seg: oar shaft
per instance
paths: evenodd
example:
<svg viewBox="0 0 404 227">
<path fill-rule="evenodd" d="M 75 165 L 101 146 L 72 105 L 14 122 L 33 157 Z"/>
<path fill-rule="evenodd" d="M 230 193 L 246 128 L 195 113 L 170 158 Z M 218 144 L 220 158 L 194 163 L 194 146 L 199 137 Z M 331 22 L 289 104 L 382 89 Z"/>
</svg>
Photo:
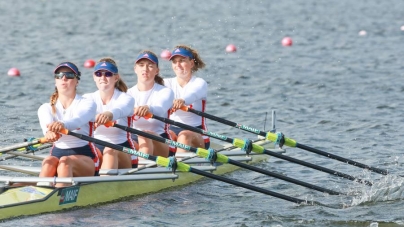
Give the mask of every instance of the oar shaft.
<svg viewBox="0 0 404 227">
<path fill-rule="evenodd" d="M 226 178 L 210 173 L 201 170 L 195 169 L 188 165 L 181 162 L 177 162 L 177 170 L 186 172 L 190 172 L 213 179 L 221 181 L 241 187 L 265 194 L 299 204 L 307 202 L 306 201 L 284 195 L 261 188 L 244 183 L 233 180 Z M 126 148 L 122 146 L 110 143 L 84 135 L 77 133 L 69 131 L 69 130 L 64 129 L 59 132 L 67 135 L 71 135 L 84 140 L 105 146 L 116 150 L 135 155 L 142 157 L 149 160 L 156 161 L 157 164 L 163 166 L 168 167 L 169 159 L 164 157 L 156 156 L 151 155 L 140 152 L 133 149 Z"/>
<path fill-rule="evenodd" d="M 15 150 L 21 148 L 26 147 L 37 144 L 41 143 L 45 143 L 47 142 L 45 138 L 41 138 L 39 139 L 35 139 L 31 141 L 21 143 L 17 144 L 2 148 L 0 148 L 0 153 L 7 153 L 9 151 Z"/>
<path fill-rule="evenodd" d="M 8 170 L 11 171 L 24 173 L 30 175 L 39 175 L 35 172 L 21 169 L 8 166 L 2 165 L 0 165 L 0 169 Z"/>
<path fill-rule="evenodd" d="M 302 144 L 296 143 L 296 147 L 321 155 L 326 157 L 340 161 L 351 165 L 366 169 L 368 169 L 371 171 L 385 175 L 389 174 L 388 173 L 388 171 L 383 169 L 381 169 L 364 164 L 348 159 L 342 157 L 326 152 L 319 150 L 315 148 L 310 147 Z"/>
<path fill-rule="evenodd" d="M 214 120 L 221 123 L 237 128 L 238 128 L 245 131 L 254 133 L 265 137 L 266 136 L 266 132 L 261 131 L 257 129 L 230 121 L 204 112 L 193 109 L 186 106 L 183 106 L 181 109 L 185 111 L 191 112 L 200 116 L 205 117 L 209 119 Z"/>
<path fill-rule="evenodd" d="M 212 137 L 231 143 L 233 142 L 233 140 L 226 137 L 227 136 L 217 134 L 212 132 L 210 132 L 188 125 L 166 118 L 150 114 L 148 117 L 161 121 L 165 123 L 177 126 L 181 128 L 195 132 L 206 135 Z"/>
<path fill-rule="evenodd" d="M 184 144 L 183 144 L 158 136 L 138 130 L 133 128 L 118 124 L 113 123 L 113 127 L 119 128 L 125 131 L 139 135 L 156 141 L 170 145 L 184 149 L 192 152 L 197 153 L 198 149 Z M 108 126 L 107 123 L 106 126 Z M 107 122 L 110 123 L 112 122 Z"/>
<path fill-rule="evenodd" d="M 364 183 L 368 185 L 372 185 L 372 183 L 368 181 L 364 180 L 333 170 L 313 164 L 287 156 L 279 154 L 278 153 L 269 151 L 258 145 L 253 144 L 253 152 L 263 153 L 282 159 L 295 163 L 308 167 L 322 171 L 327 173 L 348 179 L 353 181 L 357 181 L 361 183 Z M 153 115 L 151 117 L 155 119 L 163 121 L 170 124 L 175 124 L 179 126 L 195 132 L 200 133 L 224 141 L 229 142 L 238 147 L 241 148 L 243 147 L 245 142 L 243 140 L 230 138 L 219 134 L 209 132 L 187 125 L 168 119 Z"/>
<path fill-rule="evenodd" d="M 155 156 L 147 154 L 131 149 L 125 147 L 100 140 L 92 137 L 77 133 L 67 130 L 63 130 L 60 132 L 67 135 L 71 135 L 81 139 L 84 140 L 91 142 L 107 147 L 130 154 L 138 156 L 152 161 L 156 161 L 157 160 L 157 156 Z"/>
<path fill-rule="evenodd" d="M 44 158 L 40 156 L 32 155 L 23 153 L 15 152 L 10 152 L 12 151 L 9 152 L 7 153 L 15 157 L 23 157 L 31 159 L 38 160 L 42 161 Z"/>
<path fill-rule="evenodd" d="M 377 168 L 361 163 L 348 159 L 317 149 L 298 143 L 294 140 L 289 138 L 285 138 L 285 145 L 292 147 L 297 147 L 301 149 L 315 153 L 326 157 L 346 163 L 361 168 L 367 169 L 373 172 L 385 175 L 389 174 L 387 170 Z M 203 112 L 184 106 L 181 109 L 185 111 L 191 112 L 209 119 L 217 121 L 236 128 L 263 136 L 272 141 L 274 141 L 277 136 L 276 134 L 269 132 L 264 132 L 254 128 L 236 123 L 222 118 L 217 117 L 213 115 Z"/>
<path fill-rule="evenodd" d="M 304 182 L 278 174 L 262 169 L 240 162 L 231 159 L 222 154 L 218 154 L 218 157 L 217 161 L 224 163 L 229 163 L 239 167 L 243 168 L 277 178 L 306 187 L 312 189 L 322 192 L 328 193 L 332 195 L 340 195 L 341 193 L 331 190 L 317 186 Z M 144 137 L 164 143 L 168 144 L 196 153 L 200 156 L 205 157 L 206 159 L 207 155 L 202 155 L 200 153 L 207 154 L 207 150 L 199 148 L 196 148 L 180 143 L 167 139 L 148 133 L 129 127 L 123 125 L 115 124 L 114 122 L 113 126 L 129 132 L 137 134 Z M 108 124 L 109 125 L 112 123 Z"/>
<path fill-rule="evenodd" d="M 372 186 L 372 183 L 366 180 L 363 180 L 341 172 L 333 170 L 320 166 L 310 163 L 284 155 L 264 149 L 263 152 L 264 153 L 281 159 L 311 168 L 327 173 L 341 177 L 352 181 L 356 181 L 360 183 L 363 183 L 367 185 Z"/>
<path fill-rule="evenodd" d="M 344 193 L 337 192 L 329 189 L 324 188 L 314 185 L 295 179 L 272 172 L 262 169 L 258 168 L 254 166 L 248 165 L 244 163 L 235 161 L 231 159 L 229 159 L 229 163 L 243 168 L 258 172 L 267 175 L 293 183 L 308 188 L 312 189 L 332 195 L 340 195 Z"/>
<path fill-rule="evenodd" d="M 29 153 L 33 153 L 32 151 L 28 149 L 28 150 L 24 148 L 20 148 L 22 149 L 17 149 L 18 152 L 9 151 L 5 152 L 9 155 L 8 156 L 0 158 L 0 161 L 4 161 L 10 159 L 21 156 L 28 158 L 36 159 L 39 160 L 43 160 L 43 158 L 38 156 L 32 155 L 28 155 Z M 48 148 L 54 145 L 52 144 L 44 144 L 44 145 L 36 147 L 34 146 L 36 149 L 40 150 Z M 25 151 L 23 153 L 19 150 L 24 149 L 21 151 Z"/>
<path fill-rule="evenodd" d="M 299 204 L 306 203 L 306 202 L 307 201 L 296 198 L 281 194 L 261 188 L 248 184 L 237 181 L 220 176 L 212 174 L 209 173 L 204 171 L 192 168 L 191 168 L 190 172 L 191 172 L 207 177 L 221 181 L 234 185 L 248 189 L 268 195 L 286 200 L 292 202 Z"/>
<path fill-rule="evenodd" d="M 207 113 L 206 112 L 202 112 L 194 109 L 183 106 L 181 109 L 185 111 L 191 112 L 196 114 L 200 116 L 201 116 L 214 120 L 228 125 L 234 127 L 236 127 L 238 124 L 234 122 L 221 118 L 215 116 Z"/>
</svg>

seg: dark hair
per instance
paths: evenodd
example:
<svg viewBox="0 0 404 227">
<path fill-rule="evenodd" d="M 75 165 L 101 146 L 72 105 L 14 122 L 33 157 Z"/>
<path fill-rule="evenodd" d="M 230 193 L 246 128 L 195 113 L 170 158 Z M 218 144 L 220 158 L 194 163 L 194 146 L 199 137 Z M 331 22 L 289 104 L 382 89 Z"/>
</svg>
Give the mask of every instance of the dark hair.
<svg viewBox="0 0 404 227">
<path fill-rule="evenodd" d="M 118 80 L 115 84 L 115 89 L 116 87 L 119 91 L 123 92 L 127 92 L 128 88 L 124 81 L 123 81 L 121 77 L 120 76 Z M 118 68 L 116 63 L 114 59 L 110 57 L 103 57 L 105 58 L 101 58 L 98 62 L 98 63 L 103 62 L 108 62 L 114 65 Z"/>
</svg>

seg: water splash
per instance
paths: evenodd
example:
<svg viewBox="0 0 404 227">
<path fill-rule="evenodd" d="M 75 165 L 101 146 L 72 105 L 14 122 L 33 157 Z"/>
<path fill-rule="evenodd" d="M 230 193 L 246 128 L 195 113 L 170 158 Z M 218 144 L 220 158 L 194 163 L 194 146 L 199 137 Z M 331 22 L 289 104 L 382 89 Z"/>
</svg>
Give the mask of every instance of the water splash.
<svg viewBox="0 0 404 227">
<path fill-rule="evenodd" d="M 370 189 L 368 188 L 361 188 L 363 189 L 359 196 L 354 197 L 352 200 L 351 206 L 354 206 L 370 202 L 387 201 L 403 199 L 404 197 L 404 189 L 403 185 L 404 181 L 404 178 L 396 175 L 386 175 L 373 183 L 373 185 Z"/>
</svg>

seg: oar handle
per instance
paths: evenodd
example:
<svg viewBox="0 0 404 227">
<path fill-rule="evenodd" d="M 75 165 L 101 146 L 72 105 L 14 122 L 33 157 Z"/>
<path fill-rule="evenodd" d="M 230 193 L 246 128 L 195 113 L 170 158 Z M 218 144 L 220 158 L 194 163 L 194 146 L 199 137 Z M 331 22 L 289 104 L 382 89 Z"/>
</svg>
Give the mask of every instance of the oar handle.
<svg viewBox="0 0 404 227">
<path fill-rule="evenodd" d="M 154 118 L 153 117 L 154 115 L 150 112 L 149 112 L 143 117 L 146 119 Z"/>
<path fill-rule="evenodd" d="M 115 124 L 115 122 L 113 121 L 109 121 L 103 125 L 106 127 L 113 127 Z"/>
</svg>

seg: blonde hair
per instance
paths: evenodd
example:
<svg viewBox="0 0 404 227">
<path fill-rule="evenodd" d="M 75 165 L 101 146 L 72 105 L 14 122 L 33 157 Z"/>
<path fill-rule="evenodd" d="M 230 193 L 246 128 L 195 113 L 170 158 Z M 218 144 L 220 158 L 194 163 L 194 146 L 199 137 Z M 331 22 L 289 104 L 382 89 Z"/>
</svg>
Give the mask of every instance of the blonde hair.
<svg viewBox="0 0 404 227">
<path fill-rule="evenodd" d="M 194 66 L 191 70 L 193 73 L 199 71 L 197 70 L 202 69 L 206 66 L 205 64 L 201 58 L 198 52 L 194 49 L 189 46 L 185 45 L 179 45 L 175 47 L 174 50 L 178 48 L 187 49 L 185 50 L 191 51 L 191 52 L 193 55 Z"/>
<path fill-rule="evenodd" d="M 56 114 L 56 107 L 55 105 L 57 101 L 58 97 L 58 92 L 57 87 L 55 87 L 55 91 L 54 92 L 50 97 L 50 104 L 52 109 L 52 113 L 53 115 Z"/>
<path fill-rule="evenodd" d="M 155 75 L 154 81 L 159 84 L 164 86 L 164 80 L 159 74 L 159 73 Z M 153 52 L 149 50 L 144 50 L 140 52 L 139 55 L 141 54 L 148 53 L 146 54 L 150 54 L 152 55 L 158 59 L 157 55 Z M 158 65 L 157 63 L 157 67 L 159 67 Z"/>
<path fill-rule="evenodd" d="M 123 92 L 127 92 L 128 88 L 124 81 L 123 81 L 121 77 L 119 77 L 119 78 L 115 84 L 115 89 L 116 87 L 119 91 Z M 114 65 L 118 68 L 118 67 L 114 59 L 110 57 L 103 57 L 105 58 L 101 58 L 98 62 L 98 63 L 103 62 L 108 62 Z"/>
</svg>

